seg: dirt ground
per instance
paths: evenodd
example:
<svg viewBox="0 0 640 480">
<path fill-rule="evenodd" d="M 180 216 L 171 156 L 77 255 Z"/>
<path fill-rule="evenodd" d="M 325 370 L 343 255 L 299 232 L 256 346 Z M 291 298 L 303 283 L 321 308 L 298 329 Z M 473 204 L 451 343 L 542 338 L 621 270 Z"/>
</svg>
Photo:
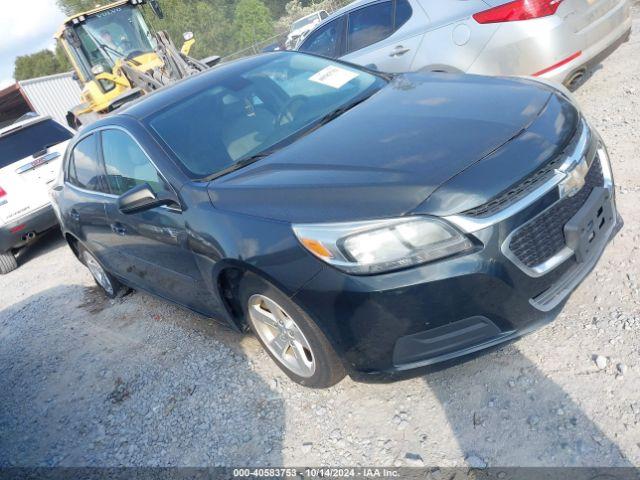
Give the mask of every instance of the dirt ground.
<svg viewBox="0 0 640 480">
<path fill-rule="evenodd" d="M 552 324 L 518 342 L 449 369 L 395 384 L 358 384 L 349 379 L 326 391 L 312 391 L 291 383 L 265 355 L 254 338 L 237 335 L 208 320 L 140 292 L 109 302 L 97 291 L 89 274 L 74 258 L 57 233 L 50 235 L 22 255 L 19 270 L 0 278 L 0 466 L 233 465 L 527 466 L 640 466 L 640 208 L 640 6 L 634 6 L 634 35 L 598 68 L 576 94 L 591 123 L 600 131 L 610 150 L 617 184 L 618 207 L 627 224 L 592 274 L 574 294 L 562 315 Z M 594 362 L 597 355 L 607 361 L 603 369 Z"/>
</svg>

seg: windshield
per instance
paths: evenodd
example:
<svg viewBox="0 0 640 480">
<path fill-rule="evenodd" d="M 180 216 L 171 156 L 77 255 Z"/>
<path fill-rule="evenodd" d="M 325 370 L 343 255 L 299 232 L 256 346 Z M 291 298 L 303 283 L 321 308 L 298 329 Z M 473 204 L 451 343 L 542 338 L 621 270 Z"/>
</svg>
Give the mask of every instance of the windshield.
<svg viewBox="0 0 640 480">
<path fill-rule="evenodd" d="M 319 13 L 315 13 L 308 16 L 298 20 L 292 24 L 291 29 L 291 31 L 294 31 L 303 28 L 303 27 L 312 23 L 316 20 L 320 20 Z"/>
<path fill-rule="evenodd" d="M 89 16 L 85 22 L 76 27 L 76 31 L 81 42 L 81 47 L 91 66 L 101 65 L 107 70 L 111 70 L 116 60 L 154 51 L 156 45 L 155 40 L 149 31 L 146 23 L 139 10 L 130 5 L 125 5 Z"/>
<path fill-rule="evenodd" d="M 267 153 L 292 141 L 324 121 L 329 121 L 332 114 L 373 94 L 385 85 L 384 79 L 359 69 L 318 57 L 298 53 L 289 52 L 262 56 L 257 67 L 255 58 L 244 71 L 240 65 L 230 66 L 226 72 L 220 71 L 209 87 L 185 98 L 147 120 L 150 127 L 175 154 L 192 178 L 205 178 L 219 172 L 235 168 L 254 156 Z"/>
<path fill-rule="evenodd" d="M 44 150 L 49 147 L 63 142 L 71 138 L 71 133 L 60 125 L 51 119 L 36 123 L 9 133 L 0 137 L 0 168 L 3 168 L 15 162 L 31 156 L 35 153 Z"/>
</svg>

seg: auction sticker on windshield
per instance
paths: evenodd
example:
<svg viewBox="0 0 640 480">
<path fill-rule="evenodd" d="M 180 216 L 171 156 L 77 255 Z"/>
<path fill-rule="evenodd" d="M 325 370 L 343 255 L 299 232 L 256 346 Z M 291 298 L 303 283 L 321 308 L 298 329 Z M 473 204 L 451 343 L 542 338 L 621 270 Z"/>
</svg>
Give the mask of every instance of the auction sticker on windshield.
<svg viewBox="0 0 640 480">
<path fill-rule="evenodd" d="M 356 72 L 335 66 L 327 66 L 310 77 L 309 80 L 324 85 L 337 89 L 341 88 L 341 87 L 358 76 Z"/>
</svg>

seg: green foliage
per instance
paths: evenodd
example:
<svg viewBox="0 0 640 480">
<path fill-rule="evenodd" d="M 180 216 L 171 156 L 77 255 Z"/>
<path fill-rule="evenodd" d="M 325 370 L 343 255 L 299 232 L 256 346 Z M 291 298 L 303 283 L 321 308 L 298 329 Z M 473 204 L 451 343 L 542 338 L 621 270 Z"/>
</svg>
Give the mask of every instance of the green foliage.
<svg viewBox="0 0 640 480">
<path fill-rule="evenodd" d="M 233 25 L 234 25 L 234 35 L 239 48 L 241 48 L 252 45 L 267 39 L 273 34 L 274 30 L 273 22 L 269 10 L 261 0 L 240 0 L 236 6 Z"/>
<path fill-rule="evenodd" d="M 148 6 L 143 7 L 144 15 L 154 30 L 166 30 L 178 48 L 182 45 L 182 34 L 188 31 L 194 32 L 196 42 L 191 53 L 196 59 L 212 55 L 225 55 L 231 53 L 256 41 L 266 40 L 273 32 L 273 18 L 281 15 L 285 12 L 286 0 L 248 0 L 186 0 L 159 0 L 165 15 L 163 20 L 157 19 Z M 60 8 L 69 15 L 92 9 L 97 4 L 96 0 L 55 0 Z M 106 6 L 107 1 L 98 2 Z"/>
<path fill-rule="evenodd" d="M 196 42 L 190 54 L 197 59 L 213 55 L 225 56 L 258 43 L 272 42 L 274 33 L 280 34 L 289 30 L 290 23 L 307 14 L 322 8 L 332 11 L 336 6 L 344 5 L 349 0 L 158 0 L 165 14 L 163 20 L 157 19 L 148 6 L 143 7 L 144 16 L 154 30 L 166 30 L 178 48 L 182 45 L 182 36 L 184 32 L 190 31 L 194 33 Z M 92 9 L 98 3 L 105 5 L 114 0 L 56 0 L 59 7 L 69 15 Z M 253 53 L 249 47 L 244 54 Z M 260 51 L 258 46 L 254 51 Z"/>
<path fill-rule="evenodd" d="M 63 52 L 58 47 L 55 53 L 46 49 L 33 54 L 26 55 L 17 57 L 15 62 L 14 73 L 14 77 L 16 81 L 24 80 L 32 78 L 66 72 L 71 70 L 71 66 Z"/>
<path fill-rule="evenodd" d="M 102 3 L 95 0 L 55 0 L 60 9 L 68 15 L 70 16 L 77 13 L 93 9 L 97 3 Z"/>
<path fill-rule="evenodd" d="M 64 50 L 60 44 L 56 44 L 55 54 L 56 60 L 58 64 L 58 69 L 63 72 L 71 71 L 73 67 L 68 58 Z"/>
<path fill-rule="evenodd" d="M 149 7 L 144 7 L 144 15 L 148 22 L 154 30 L 166 30 L 178 48 L 182 45 L 183 34 L 188 31 L 194 32 L 196 43 L 190 54 L 196 58 L 202 58 L 211 55 L 219 55 L 229 47 L 228 39 L 231 32 L 229 10 L 222 2 L 216 7 L 216 2 L 209 0 L 162 0 L 161 4 L 164 14 L 164 19 L 160 20 L 154 15 Z"/>
<path fill-rule="evenodd" d="M 297 19 L 316 10 L 323 9 L 330 11 L 347 2 L 345 0 L 159 0 L 165 15 L 163 20 L 156 18 L 148 6 L 143 7 L 144 16 L 154 30 L 166 30 L 178 48 L 182 45 L 182 34 L 188 31 L 194 32 L 196 42 L 190 54 L 196 58 L 201 58 L 213 55 L 225 56 L 246 48 L 245 54 L 252 53 L 250 46 L 271 41 L 274 34 L 288 31 L 290 24 Z M 19 80 L 68 71 L 71 66 L 63 50 L 58 46 L 55 53 L 45 50 L 29 55 L 16 58 L 14 77 Z M 56 0 L 57 4 L 68 16 L 92 9 L 98 4 L 106 5 L 111 0 Z M 258 46 L 254 52 L 260 51 Z"/>
</svg>

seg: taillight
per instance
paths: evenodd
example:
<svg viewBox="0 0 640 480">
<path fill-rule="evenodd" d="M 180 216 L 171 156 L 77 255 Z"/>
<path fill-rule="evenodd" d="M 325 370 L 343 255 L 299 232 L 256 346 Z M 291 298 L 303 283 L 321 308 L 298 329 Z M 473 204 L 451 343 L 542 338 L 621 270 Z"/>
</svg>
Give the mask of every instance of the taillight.
<svg viewBox="0 0 640 480">
<path fill-rule="evenodd" d="M 5 190 L 1 187 L 0 188 L 0 197 L 2 197 L 6 195 L 7 194 Z"/>
<path fill-rule="evenodd" d="M 517 0 L 474 14 L 473 17 L 476 21 L 481 24 L 497 23 L 526 20 L 544 17 L 555 14 L 559 6 L 563 0 Z"/>
</svg>

